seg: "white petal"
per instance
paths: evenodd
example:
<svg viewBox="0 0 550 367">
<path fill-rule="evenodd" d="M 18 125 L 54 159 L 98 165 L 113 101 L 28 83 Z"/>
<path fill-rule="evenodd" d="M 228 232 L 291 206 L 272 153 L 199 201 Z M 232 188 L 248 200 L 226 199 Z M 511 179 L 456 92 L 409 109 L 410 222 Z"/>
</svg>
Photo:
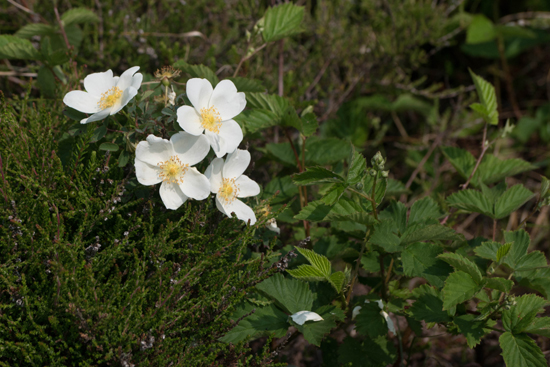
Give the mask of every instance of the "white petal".
<svg viewBox="0 0 550 367">
<path fill-rule="evenodd" d="M 223 206 L 216 196 L 216 201 L 215 199 L 216 204 L 216 208 L 217 207 L 219 211 L 225 215 L 229 216 L 231 216 L 227 214 L 224 209 Z"/>
<path fill-rule="evenodd" d="M 208 103 L 211 97 L 213 90 L 211 83 L 206 79 L 197 78 L 189 79 L 186 85 L 186 93 L 188 98 L 193 105 L 196 110 L 200 112 L 201 108 L 209 108 Z"/>
<path fill-rule="evenodd" d="M 226 153 L 231 153 L 235 151 L 243 139 L 243 134 L 242 130 L 240 126 L 236 121 L 232 120 L 227 120 L 222 123 L 219 131 L 219 135 L 222 141 L 222 150 Z"/>
<path fill-rule="evenodd" d="M 314 312 L 308 311 L 300 311 L 290 316 L 295 323 L 299 325 L 303 325 L 306 321 L 322 321 L 323 319 L 320 315 Z"/>
<path fill-rule="evenodd" d="M 221 145 L 222 141 L 220 139 L 219 135 L 216 133 L 211 132 L 207 130 L 206 129 L 205 134 L 205 135 L 208 140 L 210 145 L 218 158 L 224 157 L 223 156 L 227 153 L 223 149 Z"/>
<path fill-rule="evenodd" d="M 179 124 L 182 129 L 190 134 L 195 135 L 199 135 L 203 133 L 204 129 L 201 125 L 201 120 L 200 116 L 194 108 L 189 106 L 182 106 L 177 109 L 177 120 Z"/>
<path fill-rule="evenodd" d="M 143 75 L 140 73 L 135 73 L 132 79 L 132 84 L 131 86 L 137 90 L 139 90 L 141 86 L 143 79 Z"/>
<path fill-rule="evenodd" d="M 177 210 L 188 198 L 181 190 L 179 186 L 176 184 L 171 183 L 163 182 L 160 187 L 159 193 L 163 202 L 167 209 Z"/>
<path fill-rule="evenodd" d="M 223 207 L 226 214 L 229 216 L 234 212 L 238 219 L 248 222 L 250 219 L 250 225 L 256 224 L 256 218 L 254 213 L 252 209 L 241 201 L 236 199 L 227 204 L 223 202 L 220 203 Z"/>
<path fill-rule="evenodd" d="M 237 178 L 242 175 L 248 166 L 250 162 L 251 158 L 250 154 L 247 150 L 243 150 L 237 149 L 233 153 L 229 154 L 226 160 L 225 164 L 223 168 L 223 178 Z"/>
<path fill-rule="evenodd" d="M 258 184 L 247 176 L 242 174 L 235 182 L 239 188 L 239 192 L 238 197 L 243 198 L 247 197 L 256 196 L 260 193 L 260 188 Z"/>
<path fill-rule="evenodd" d="M 105 92 L 110 89 L 116 85 L 116 79 L 113 78 L 113 74 L 112 70 L 105 71 L 107 72 L 94 73 L 87 76 L 84 80 L 84 86 L 87 92 L 97 97 L 98 99 L 101 98 L 101 94 Z"/>
<path fill-rule="evenodd" d="M 205 176 L 209 179 L 211 191 L 213 193 L 217 193 L 223 182 L 222 169 L 225 161 L 221 158 L 215 158 L 208 167 L 205 172 Z"/>
<path fill-rule="evenodd" d="M 159 178 L 158 174 L 160 170 L 157 166 L 153 166 L 140 160 L 136 158 L 135 161 L 135 166 L 136 174 L 138 181 L 143 185 L 147 186 L 156 184 L 163 181 Z"/>
<path fill-rule="evenodd" d="M 206 156 L 210 150 L 210 146 L 207 139 L 204 135 L 195 136 L 184 132 L 180 132 L 173 135 L 170 140 L 172 143 L 173 149 L 175 153 L 179 158 L 182 163 L 192 166 L 202 161 Z"/>
<path fill-rule="evenodd" d="M 387 324 L 388 330 L 394 334 L 396 334 L 396 332 L 394 324 L 392 320 L 389 316 L 385 311 L 381 311 L 380 313 L 385 319 Z"/>
<path fill-rule="evenodd" d="M 134 84 L 133 75 L 139 70 L 139 66 L 135 66 L 126 70 L 120 77 L 116 85 L 116 87 L 117 87 L 123 91 Z"/>
<path fill-rule="evenodd" d="M 142 141 L 137 145 L 135 155 L 136 153 L 136 159 L 138 159 L 153 166 L 157 166 L 157 164 L 168 160 L 174 154 L 173 150 L 172 145 L 168 140 L 157 137 L 152 134 L 148 136 L 146 141 Z"/>
<path fill-rule="evenodd" d="M 128 104 L 128 102 L 136 96 L 138 92 L 135 88 L 131 86 L 124 90 L 121 98 L 118 103 L 113 106 L 110 114 L 113 115 L 121 110 L 124 106 Z"/>
<path fill-rule="evenodd" d="M 81 112 L 88 113 L 97 113 L 100 109 L 98 105 L 99 99 L 89 93 L 82 91 L 76 90 L 67 93 L 63 98 L 63 102 L 68 106 Z"/>
<path fill-rule="evenodd" d="M 271 231 L 276 232 L 274 233 L 280 234 L 280 230 L 277 225 L 275 218 L 270 218 L 272 219 L 268 220 L 266 227 Z"/>
<path fill-rule="evenodd" d="M 112 109 L 108 108 L 104 110 L 102 110 L 96 113 L 85 119 L 83 119 L 82 118 L 81 123 L 84 124 L 96 121 L 102 120 L 107 117 L 108 117 L 111 110 Z"/>
<path fill-rule="evenodd" d="M 353 309 L 352 314 L 352 320 L 354 320 L 359 313 L 362 308 L 361 306 L 357 306 Z"/>
<path fill-rule="evenodd" d="M 384 307 L 383 302 L 380 298 L 380 300 L 375 301 L 378 305 L 380 309 L 383 309 Z"/>
<path fill-rule="evenodd" d="M 208 178 L 197 170 L 196 168 L 190 167 L 184 175 L 183 182 L 179 184 L 180 188 L 185 195 L 192 198 L 196 200 L 204 200 L 209 196 L 210 192 L 210 184 Z"/>
<path fill-rule="evenodd" d="M 243 111 L 246 105 L 246 99 L 245 94 L 241 92 L 237 92 L 237 89 L 233 82 L 229 80 L 223 80 L 218 83 L 212 93 L 209 103 L 209 107 L 213 107 L 217 109 L 223 121 L 233 118 Z"/>
</svg>

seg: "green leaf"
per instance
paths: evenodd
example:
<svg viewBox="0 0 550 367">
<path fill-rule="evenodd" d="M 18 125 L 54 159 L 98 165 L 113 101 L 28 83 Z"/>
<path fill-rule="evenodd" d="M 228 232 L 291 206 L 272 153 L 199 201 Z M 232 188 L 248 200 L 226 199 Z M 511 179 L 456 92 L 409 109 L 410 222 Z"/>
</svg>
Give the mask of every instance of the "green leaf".
<svg viewBox="0 0 550 367">
<path fill-rule="evenodd" d="M 394 363 L 397 357 L 397 352 L 392 341 L 389 341 L 386 336 L 380 336 L 374 340 L 366 337 L 363 341 L 351 337 L 347 337 L 339 349 L 339 354 L 338 361 L 345 366 L 362 367 L 378 367 L 390 365 Z"/>
<path fill-rule="evenodd" d="M 282 97 L 276 95 L 272 95 L 264 93 L 246 93 L 247 107 L 252 108 L 259 109 L 268 110 L 276 114 L 281 119 L 284 112 L 290 105 L 288 101 Z"/>
<path fill-rule="evenodd" d="M 54 76 L 50 69 L 45 66 L 41 66 L 38 72 L 37 78 L 37 82 L 41 92 L 44 97 L 53 98 L 55 97 L 55 88 L 56 84 Z"/>
<path fill-rule="evenodd" d="M 474 249 L 474 253 L 478 256 L 482 258 L 498 262 L 497 257 L 497 253 L 500 248 L 502 245 L 501 244 L 497 242 L 487 241 L 488 242 L 484 242 L 479 246 Z"/>
<path fill-rule="evenodd" d="M 506 192 L 507 188 L 506 184 L 503 180 L 498 184 L 491 188 L 482 183 L 481 183 L 480 187 L 482 192 L 489 200 L 494 205 L 502 195 Z"/>
<path fill-rule="evenodd" d="M 298 194 L 298 187 L 292 182 L 292 178 L 289 176 L 284 176 L 282 177 L 277 177 L 264 186 L 263 197 L 267 199 L 272 197 L 278 190 L 279 192 L 278 196 L 271 202 L 274 204 L 282 202 L 287 202 L 293 197 Z"/>
<path fill-rule="evenodd" d="M 505 293 L 509 293 L 515 283 L 511 280 L 509 280 L 501 278 L 489 278 L 487 279 L 486 280 L 485 287 L 492 289 L 495 289 Z"/>
<path fill-rule="evenodd" d="M 474 44 L 481 43 L 493 40 L 496 38 L 497 34 L 495 27 L 492 21 L 482 14 L 477 14 L 473 16 L 472 20 L 467 29 L 466 36 L 466 44 Z"/>
<path fill-rule="evenodd" d="M 334 272 L 330 277 L 330 282 L 339 294 L 342 291 L 345 286 L 347 286 L 346 282 L 348 278 L 344 272 L 340 271 L 336 272 Z"/>
<path fill-rule="evenodd" d="M 66 25 L 65 30 L 69 43 L 76 48 L 78 48 L 79 47 L 81 43 L 83 38 L 83 34 L 82 31 L 78 25 L 74 24 L 71 25 L 67 26 Z M 62 41 L 62 37 L 58 35 L 59 41 Z"/>
<path fill-rule="evenodd" d="M 504 263 L 508 265 L 514 269 L 521 258 L 526 255 L 530 244 L 530 238 L 528 233 L 525 230 L 521 229 L 520 230 L 511 232 L 504 232 L 504 238 L 506 243 L 512 243 L 512 246 L 508 254 Z"/>
<path fill-rule="evenodd" d="M 341 139 L 333 138 L 321 138 L 313 136 L 307 140 L 306 149 L 306 165 L 325 165 L 340 162 L 349 156 L 349 146 L 347 142 Z M 297 165 L 294 153 L 293 152 L 289 143 L 286 142 L 277 144 L 272 143 L 266 144 L 266 151 L 275 159 L 289 166 L 296 167 Z M 300 149 L 299 156 L 301 160 L 301 150 Z"/>
<path fill-rule="evenodd" d="M 242 112 L 238 115 L 234 117 L 234 120 L 237 121 L 244 130 L 246 134 L 250 133 L 251 134 L 255 133 L 266 128 L 278 125 L 280 122 L 280 118 L 272 112 L 268 110 L 258 109 L 252 110 L 246 110 Z"/>
<path fill-rule="evenodd" d="M 302 30 L 300 26 L 304 16 L 304 7 L 295 5 L 291 3 L 286 3 L 270 8 L 266 12 L 264 18 L 264 28 L 262 34 L 265 42 L 272 42 L 301 32 Z"/>
<path fill-rule="evenodd" d="M 331 264 L 329 260 L 325 256 L 318 254 L 312 250 L 307 249 L 298 247 L 295 247 L 297 251 L 306 258 L 306 259 L 311 265 L 314 269 L 315 268 L 327 281 L 330 276 L 332 271 L 331 270 Z M 287 270 L 291 275 L 291 270 Z"/>
<path fill-rule="evenodd" d="M 327 205 L 331 206 L 336 204 L 339 199 L 341 198 L 347 187 L 347 185 L 343 184 L 333 184 L 324 192 L 322 198 L 321 196 L 320 200 Z M 341 219 L 339 220 L 343 220 L 345 219 Z"/>
<path fill-rule="evenodd" d="M 502 181 L 504 178 L 516 175 L 520 173 L 535 169 L 536 167 L 529 163 L 521 159 L 508 159 L 502 160 L 490 154 L 486 154 L 474 175 L 471 182 L 472 185 L 477 186 L 480 181 L 487 185 Z M 471 170 L 468 175 L 471 173 Z"/>
<path fill-rule="evenodd" d="M 384 198 L 386 191 L 387 183 L 387 179 L 381 177 L 379 172 L 376 182 L 375 195 L 375 200 L 378 207 Z M 370 175 L 366 175 L 363 181 L 363 190 L 369 197 L 372 196 L 372 189 L 374 182 L 374 177 Z M 369 207 L 371 206 L 369 203 Z"/>
<path fill-rule="evenodd" d="M 265 307 L 257 308 L 255 313 L 242 319 L 237 325 L 221 338 L 219 340 L 226 343 L 231 343 L 235 344 L 239 342 L 246 341 L 262 336 L 267 336 L 272 335 L 279 338 L 284 336 L 290 324 L 287 322 L 288 316 L 272 304 Z"/>
<path fill-rule="evenodd" d="M 295 217 L 295 219 L 312 221 L 314 222 L 326 220 L 330 220 L 330 215 L 350 215 L 359 212 L 363 210 L 359 204 L 346 197 L 342 197 L 336 204 L 329 206 L 320 200 L 311 202 L 298 213 Z"/>
<path fill-rule="evenodd" d="M 513 269 L 516 271 L 516 275 L 519 275 L 526 276 L 522 274 L 517 274 L 519 272 L 527 272 L 535 270 L 539 268 L 547 267 L 547 261 L 545 256 L 542 252 L 538 251 L 534 251 L 524 256 L 518 260 L 517 264 Z"/>
<path fill-rule="evenodd" d="M 401 243 L 404 244 L 421 241 L 433 241 L 438 240 L 442 241 L 447 240 L 458 241 L 463 240 L 463 236 L 455 231 L 451 228 L 440 224 L 434 224 L 425 226 L 421 224 L 413 227 L 408 227 L 406 231 L 403 235 L 401 239 Z"/>
<path fill-rule="evenodd" d="M 317 130 L 319 126 L 319 124 L 317 118 L 314 113 L 309 112 L 305 114 L 300 118 L 301 120 L 300 128 L 298 129 L 305 137 L 309 137 L 313 135 Z"/>
<path fill-rule="evenodd" d="M 99 21 L 99 17 L 92 11 L 88 9 L 84 8 L 74 8 L 67 11 L 61 16 L 61 20 L 64 26 L 66 27 L 72 24 L 90 23 L 94 23 Z"/>
<path fill-rule="evenodd" d="M 230 77 L 226 78 L 234 83 L 238 91 L 247 93 L 250 92 L 257 92 L 262 93 L 266 91 L 266 89 L 259 80 L 241 77 Z"/>
<path fill-rule="evenodd" d="M 0 58 L 9 59 L 42 60 L 42 55 L 36 49 L 29 40 L 23 39 L 15 36 L 9 35 L 0 35 Z"/>
<path fill-rule="evenodd" d="M 512 244 L 513 243 L 506 243 L 498 248 L 496 255 L 496 261 L 500 263 L 503 258 L 508 254 L 511 248 Z"/>
<path fill-rule="evenodd" d="M 292 176 L 294 184 L 301 186 L 315 185 L 325 183 L 343 183 L 344 179 L 339 175 L 325 168 L 317 166 L 318 167 L 309 167 L 306 171 Z"/>
<path fill-rule="evenodd" d="M 464 315 L 456 316 L 452 321 L 458 326 L 458 331 L 466 337 L 467 343 L 470 348 L 474 348 L 481 340 L 481 338 L 492 331 L 491 329 L 487 328 L 487 321 L 475 321 L 476 315 L 466 314 L 468 315 Z M 495 322 L 491 320 L 488 321 L 494 324 Z"/>
<path fill-rule="evenodd" d="M 55 28 L 49 25 L 41 23 L 32 23 L 24 26 L 18 30 L 15 34 L 16 37 L 27 39 L 31 39 L 34 36 L 45 36 L 53 34 L 55 32 Z"/>
<path fill-rule="evenodd" d="M 470 189 L 466 189 L 455 193 L 449 196 L 446 200 L 450 206 L 470 212 L 476 212 L 487 215 L 492 218 L 494 217 L 493 212 L 493 206 L 489 199 L 482 193 L 478 191 Z"/>
<path fill-rule="evenodd" d="M 256 285 L 257 289 L 267 296 L 275 300 L 277 304 L 290 314 L 305 310 L 310 310 L 313 304 L 314 298 L 313 294 L 309 288 L 308 284 L 295 279 L 287 279 L 282 274 L 278 273 L 273 276 Z"/>
<path fill-rule="evenodd" d="M 401 240 L 397 234 L 397 229 L 395 223 L 391 220 L 385 220 L 374 226 L 374 230 L 372 235 L 370 239 L 370 242 L 381 247 L 388 252 L 396 252 L 402 250 Z"/>
<path fill-rule="evenodd" d="M 496 219 L 501 219 L 507 216 L 518 209 L 535 195 L 531 191 L 526 189 L 523 185 L 519 184 L 511 187 L 499 198 L 495 204 L 495 215 Z"/>
<path fill-rule="evenodd" d="M 349 221 L 361 224 L 367 226 L 372 226 L 378 223 L 371 214 L 366 213 L 362 212 L 350 214 L 347 215 L 333 214 L 330 215 L 330 221 Z"/>
<path fill-rule="evenodd" d="M 482 116 L 488 124 L 494 125 L 498 125 L 498 116 L 496 95 L 495 88 L 488 82 L 482 78 L 478 76 L 470 69 L 470 73 L 476 87 L 476 90 L 481 103 L 485 109 L 486 113 L 482 115 Z"/>
<path fill-rule="evenodd" d="M 401 181 L 389 178 L 387 181 L 387 190 L 386 195 L 391 196 L 395 196 L 408 193 L 410 192 Z"/>
<path fill-rule="evenodd" d="M 537 317 L 539 318 L 535 318 L 533 322 L 527 327 L 522 332 L 540 335 L 550 338 L 550 317 Z"/>
<path fill-rule="evenodd" d="M 445 285 L 443 289 L 444 301 L 444 309 L 448 310 L 456 305 L 472 298 L 481 288 L 470 275 L 462 271 L 456 271 L 449 276 L 445 282 Z"/>
<path fill-rule="evenodd" d="M 405 232 L 407 224 L 407 207 L 403 203 L 393 200 L 392 200 L 388 206 L 384 210 L 380 212 L 378 216 L 380 220 L 392 220 L 396 225 L 397 229 L 401 234 Z"/>
<path fill-rule="evenodd" d="M 439 288 L 443 287 L 445 280 L 453 269 L 446 263 L 436 257 L 443 252 L 442 248 L 436 245 L 428 243 L 419 243 L 410 244 L 401 254 L 403 266 L 403 271 L 407 276 L 414 277 L 421 277 L 426 279 L 431 284 Z"/>
<path fill-rule="evenodd" d="M 381 310 L 377 302 L 373 302 L 361 304 L 361 309 L 355 320 L 356 322 L 356 328 L 357 332 L 369 337 L 374 338 L 381 335 L 385 335 L 388 333 L 388 329 L 387 322 L 381 314 Z"/>
<path fill-rule="evenodd" d="M 441 150 L 445 156 L 451 164 L 464 179 L 467 179 L 475 166 L 476 160 L 473 155 L 469 152 L 465 150 L 455 147 L 442 147 Z M 476 182 L 472 182 L 472 184 L 476 184 Z"/>
<path fill-rule="evenodd" d="M 345 316 L 342 310 L 337 307 L 330 305 L 325 305 L 314 311 L 324 319 L 322 321 L 312 322 L 308 322 L 303 325 L 297 325 L 291 321 L 292 324 L 303 334 L 305 339 L 310 343 L 319 346 L 325 335 L 331 331 L 337 325 L 335 321 L 344 321 Z"/>
<path fill-rule="evenodd" d="M 504 329 L 515 334 L 521 332 L 529 326 L 535 319 L 538 313 L 544 312 L 544 308 L 548 303 L 546 300 L 533 294 L 529 294 L 516 298 L 515 304 L 508 309 L 503 311 L 502 316 L 502 320 Z"/>
<path fill-rule="evenodd" d="M 362 179 L 366 172 L 367 167 L 367 163 L 365 157 L 360 153 L 356 151 L 352 144 L 351 149 L 352 153 L 351 154 L 347 179 L 347 183 L 353 185 L 359 183 Z"/>
<path fill-rule="evenodd" d="M 56 51 L 46 56 L 46 60 L 51 66 L 60 65 L 64 64 L 65 63 L 70 60 L 69 51 L 65 48 L 57 50 Z"/>
<path fill-rule="evenodd" d="M 119 146 L 118 145 L 114 143 L 110 143 L 106 142 L 107 143 L 103 143 L 99 146 L 99 150 L 101 150 L 115 152 L 119 150 Z"/>
<path fill-rule="evenodd" d="M 95 129 L 92 135 L 90 142 L 94 143 L 100 140 L 104 137 L 107 132 L 107 128 L 106 124 L 102 124 L 101 126 Z"/>
<path fill-rule="evenodd" d="M 118 166 L 121 167 L 125 167 L 129 161 L 130 157 L 130 153 L 128 151 L 124 150 L 122 150 L 118 158 Z"/>
<path fill-rule="evenodd" d="M 431 219 L 435 219 L 439 218 L 443 214 L 440 209 L 438 204 L 430 197 L 427 197 L 420 200 L 415 201 L 411 208 L 408 222 L 410 226 L 410 224 L 424 222 Z"/>
<path fill-rule="evenodd" d="M 443 300 L 441 299 L 440 292 L 436 289 L 423 284 L 419 289 L 415 289 L 416 292 L 423 292 L 417 299 L 409 309 L 409 312 L 413 318 L 419 321 L 442 323 L 449 322 L 452 320 L 446 311 L 443 310 Z"/>
<path fill-rule="evenodd" d="M 218 78 L 212 70 L 206 66 L 201 64 L 199 65 L 191 65 L 186 62 L 182 60 L 174 62 L 174 67 L 180 69 L 191 77 L 194 78 L 203 78 L 208 80 L 214 88 L 218 84 L 219 80 Z"/>
<path fill-rule="evenodd" d="M 455 270 L 459 270 L 464 272 L 470 275 L 474 281 L 479 285 L 482 281 L 483 277 L 478 267 L 475 263 L 461 255 L 457 253 L 445 253 L 437 256 L 439 258 L 445 261 L 452 266 Z"/>
<path fill-rule="evenodd" d="M 535 342 L 531 338 L 524 334 L 513 334 L 509 332 L 506 332 L 499 337 L 499 342 L 503 352 L 502 354 L 507 367 L 547 367 L 547 362 L 542 352 Z"/>
</svg>

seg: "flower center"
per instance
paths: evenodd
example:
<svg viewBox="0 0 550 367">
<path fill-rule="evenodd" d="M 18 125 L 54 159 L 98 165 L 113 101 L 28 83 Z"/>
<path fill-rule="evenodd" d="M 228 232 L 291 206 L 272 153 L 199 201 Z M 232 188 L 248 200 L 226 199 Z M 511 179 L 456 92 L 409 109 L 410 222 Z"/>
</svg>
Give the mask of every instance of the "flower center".
<svg viewBox="0 0 550 367">
<path fill-rule="evenodd" d="M 209 109 L 203 108 L 201 110 L 201 126 L 207 130 L 213 132 L 218 133 L 221 126 L 221 122 L 222 120 L 218 111 L 213 107 L 207 108 Z"/>
<path fill-rule="evenodd" d="M 184 175 L 188 169 L 189 165 L 181 163 L 181 162 L 177 156 L 173 156 L 168 160 L 157 164 L 161 170 L 159 173 L 159 178 L 168 183 L 182 183 Z"/>
<path fill-rule="evenodd" d="M 218 191 L 218 197 L 226 203 L 224 204 L 229 204 L 233 202 L 237 196 L 239 192 L 239 190 L 238 186 L 235 182 L 235 181 L 234 177 L 230 179 L 223 179 L 223 181 L 222 185 Z"/>
<path fill-rule="evenodd" d="M 111 107 L 117 102 L 121 99 L 123 92 L 120 88 L 116 87 L 113 87 L 102 94 L 100 101 L 98 102 L 98 106 L 103 110 Z"/>
</svg>

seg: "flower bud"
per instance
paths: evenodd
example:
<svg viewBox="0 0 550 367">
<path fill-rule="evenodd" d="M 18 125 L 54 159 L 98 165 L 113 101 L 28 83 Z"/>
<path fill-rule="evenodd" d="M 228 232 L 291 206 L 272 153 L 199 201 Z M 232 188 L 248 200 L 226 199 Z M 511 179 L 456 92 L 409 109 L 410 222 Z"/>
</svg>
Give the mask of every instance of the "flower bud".
<svg viewBox="0 0 550 367">
<path fill-rule="evenodd" d="M 371 160 L 371 164 L 376 170 L 380 170 L 380 171 L 384 169 L 385 161 L 386 161 L 382 155 L 380 151 L 378 151 L 373 157 Z"/>
<path fill-rule="evenodd" d="M 386 178 L 388 177 L 389 173 L 389 171 L 381 171 L 381 177 Z"/>
<path fill-rule="evenodd" d="M 357 190 L 362 190 L 364 186 L 363 183 L 360 182 L 356 184 L 355 187 Z"/>
</svg>

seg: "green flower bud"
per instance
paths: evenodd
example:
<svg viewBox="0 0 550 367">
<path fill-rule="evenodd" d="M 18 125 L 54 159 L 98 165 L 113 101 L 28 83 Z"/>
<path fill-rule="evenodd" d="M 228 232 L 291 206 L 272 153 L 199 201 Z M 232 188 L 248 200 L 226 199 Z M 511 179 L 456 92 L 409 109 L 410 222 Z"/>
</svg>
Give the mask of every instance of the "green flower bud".
<svg viewBox="0 0 550 367">
<path fill-rule="evenodd" d="M 355 186 L 356 189 L 358 190 L 362 190 L 364 186 L 363 183 L 357 183 Z"/>
<path fill-rule="evenodd" d="M 371 160 L 371 164 L 375 169 L 380 170 L 380 171 L 384 169 L 385 161 L 386 161 L 380 152 L 380 151 L 376 153 Z"/>
</svg>

